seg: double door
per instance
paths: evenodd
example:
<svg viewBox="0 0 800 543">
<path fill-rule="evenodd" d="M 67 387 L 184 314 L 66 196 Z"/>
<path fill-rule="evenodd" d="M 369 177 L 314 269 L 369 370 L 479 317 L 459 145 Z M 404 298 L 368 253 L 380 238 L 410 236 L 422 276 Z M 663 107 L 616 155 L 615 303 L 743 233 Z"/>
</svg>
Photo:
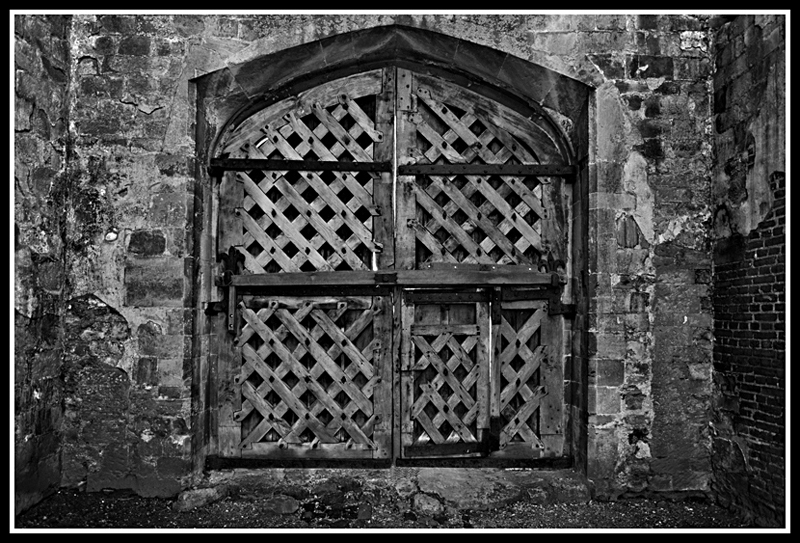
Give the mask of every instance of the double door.
<svg viewBox="0 0 800 543">
<path fill-rule="evenodd" d="M 227 134 L 223 156 L 211 164 L 219 181 L 216 242 L 219 258 L 215 325 L 219 342 L 215 367 L 212 446 L 220 456 L 278 458 L 558 457 L 569 453 L 564 438 L 564 343 L 565 285 L 569 275 L 568 184 L 572 172 L 548 127 L 493 99 L 436 76 L 387 67 L 327 82 L 284 99 L 250 116 Z"/>
</svg>

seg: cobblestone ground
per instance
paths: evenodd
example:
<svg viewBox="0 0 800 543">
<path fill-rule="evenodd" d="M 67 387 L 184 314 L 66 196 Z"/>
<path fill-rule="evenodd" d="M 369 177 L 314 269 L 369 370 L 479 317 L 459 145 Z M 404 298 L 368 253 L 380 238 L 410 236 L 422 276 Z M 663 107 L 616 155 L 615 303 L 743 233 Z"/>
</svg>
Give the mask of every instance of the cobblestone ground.
<svg viewBox="0 0 800 543">
<path fill-rule="evenodd" d="M 693 529 L 701 530 L 749 528 L 749 525 L 726 510 L 705 500 L 693 499 L 678 501 L 639 499 L 573 504 L 536 505 L 524 500 L 487 511 L 461 510 L 446 507 L 422 512 L 411 500 L 403 499 L 390 491 L 330 488 L 322 493 L 300 489 L 284 489 L 282 494 L 255 492 L 241 488 L 216 501 L 184 511 L 176 511 L 176 500 L 138 497 L 132 494 L 117 491 L 112 493 L 88 493 L 71 490 L 62 490 L 16 518 L 14 527 L 20 530 L 42 528 L 132 529 L 147 528 L 192 529 L 356 529 L 432 530 L 467 529 Z"/>
</svg>

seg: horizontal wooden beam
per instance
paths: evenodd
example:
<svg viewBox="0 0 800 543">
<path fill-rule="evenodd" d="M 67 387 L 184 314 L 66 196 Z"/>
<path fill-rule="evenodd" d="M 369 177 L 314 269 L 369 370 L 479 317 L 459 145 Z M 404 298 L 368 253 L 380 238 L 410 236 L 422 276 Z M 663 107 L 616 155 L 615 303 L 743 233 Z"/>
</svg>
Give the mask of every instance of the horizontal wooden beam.
<svg viewBox="0 0 800 543">
<path fill-rule="evenodd" d="M 535 272 L 521 266 L 508 266 L 489 271 L 472 269 L 451 269 L 399 270 L 392 273 L 363 271 L 327 272 L 276 273 L 237 275 L 232 276 L 232 285 L 241 288 L 270 287 L 268 288 L 307 287 L 387 286 L 418 287 L 485 286 L 519 285 L 524 286 L 554 286 L 558 284 L 556 274 Z"/>
<path fill-rule="evenodd" d="M 462 335 L 467 335 L 474 336 L 479 334 L 479 326 L 474 324 L 452 324 L 448 325 L 438 324 L 412 324 L 410 330 L 411 336 L 426 336 L 447 334 Z"/>
<path fill-rule="evenodd" d="M 371 286 L 376 284 L 375 272 L 363 271 L 349 271 L 347 272 L 310 272 L 288 273 L 276 273 L 235 275 L 232 279 L 232 284 L 242 288 L 263 287 L 313 287 L 336 286 Z"/>
<path fill-rule="evenodd" d="M 276 170 L 283 171 L 348 171 L 388 172 L 393 171 L 393 162 L 352 162 L 304 160 L 249 159 L 228 158 L 226 159 L 214 159 L 210 162 L 209 171 L 212 176 L 217 176 L 226 171 Z M 398 175 L 493 175 L 570 177 L 576 174 L 576 167 L 569 165 L 537 164 L 414 164 L 398 166 Z"/>
<path fill-rule="evenodd" d="M 470 455 L 479 454 L 483 456 L 489 452 L 486 444 L 479 442 L 471 443 L 446 443 L 435 445 L 425 445 L 407 446 L 403 447 L 403 456 L 407 458 L 416 457 L 431 457 L 457 455 Z"/>
<path fill-rule="evenodd" d="M 277 170 L 282 171 L 342 171 L 347 172 L 358 171 L 381 172 L 392 171 L 394 165 L 390 162 L 349 162 L 331 161 L 297 160 L 250 159 L 228 158 L 230 159 L 213 159 L 209 166 L 209 173 L 213 176 L 221 175 L 225 171 Z"/>
<path fill-rule="evenodd" d="M 355 458 L 370 459 L 374 457 L 377 452 L 373 449 L 368 449 L 363 446 L 356 445 L 348 449 L 345 444 L 327 444 L 323 443 L 317 444 L 315 448 L 305 445 L 285 444 L 282 448 L 276 443 L 268 443 L 260 442 L 249 445 L 241 451 L 242 458 L 255 458 L 308 459 Z"/>
<path fill-rule="evenodd" d="M 499 175 L 522 176 L 550 176 L 567 177 L 574 176 L 576 172 L 576 167 L 567 165 L 529 164 L 415 164 L 398 166 L 398 175 Z"/>
</svg>

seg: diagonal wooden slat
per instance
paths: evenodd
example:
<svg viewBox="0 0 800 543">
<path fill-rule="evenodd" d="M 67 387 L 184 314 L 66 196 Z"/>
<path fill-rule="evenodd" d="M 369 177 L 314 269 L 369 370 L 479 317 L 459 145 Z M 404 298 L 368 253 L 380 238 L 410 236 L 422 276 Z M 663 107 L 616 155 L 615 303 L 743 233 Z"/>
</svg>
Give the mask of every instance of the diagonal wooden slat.
<svg viewBox="0 0 800 543">
<path fill-rule="evenodd" d="M 522 235 L 526 237 L 538 251 L 542 251 L 542 245 L 540 236 L 521 216 L 517 215 L 505 199 L 500 196 L 491 186 L 489 183 L 480 183 L 478 187 L 480 191 L 495 207 L 503 215 L 513 218 L 512 223 Z"/>
<path fill-rule="evenodd" d="M 320 121 L 329 131 L 350 153 L 357 161 L 364 162 L 368 162 L 372 161 L 372 157 L 354 141 L 354 139 L 339 123 L 333 116 L 318 103 L 313 104 L 313 111 L 315 115 Z"/>
<path fill-rule="evenodd" d="M 301 270 L 266 233 L 262 227 L 246 212 L 242 212 L 240 215 L 243 224 L 248 234 L 264 248 L 276 262 L 278 262 L 284 271 L 293 272 L 298 272 Z M 249 242 L 245 237 L 245 243 Z"/>
<path fill-rule="evenodd" d="M 270 382 L 272 390 L 276 392 L 283 402 L 287 404 L 296 413 L 299 418 L 305 418 L 309 428 L 326 442 L 336 442 L 335 438 L 328 430 L 323 423 L 311 414 L 295 395 L 273 371 L 261 360 L 253 349 L 248 345 L 243 345 L 242 350 L 243 356 L 250 358 L 254 366 L 263 379 Z M 302 368 L 302 364 L 296 363 L 294 368 Z M 288 355 L 288 351 L 284 354 Z"/>
<path fill-rule="evenodd" d="M 450 372 L 454 372 L 459 365 L 464 366 L 468 373 L 460 382 L 465 389 L 469 389 L 479 380 L 479 365 L 472 365 L 467 352 L 473 349 L 477 342 L 477 336 L 467 337 L 465 343 L 466 348 L 457 342 L 451 334 L 443 334 L 435 339 L 430 346 L 438 352 L 446 345 L 450 346 L 453 354 L 446 364 Z M 468 424 L 475 420 L 478 413 L 478 404 L 474 403 L 463 416 L 463 421 Z M 438 373 L 427 383 L 437 392 L 446 381 L 442 374 Z M 461 402 L 459 394 L 454 394 L 446 401 L 450 408 L 454 408 Z M 425 407 L 426 402 L 415 402 L 411 413 L 417 413 Z M 443 414 L 435 415 L 433 422 L 437 427 L 444 421 Z M 415 364 L 414 369 L 424 369 L 427 365 L 427 361 L 423 355 L 423 364 Z"/>
<path fill-rule="evenodd" d="M 248 382 L 242 383 L 242 393 L 255 407 L 263 417 L 253 430 L 243 439 L 240 445 L 243 446 L 259 441 L 270 429 L 274 429 L 285 441 L 290 442 L 300 443 L 300 438 L 293 431 L 292 427 L 285 421 L 280 416 L 276 416 L 275 412 L 269 404 L 264 400 L 262 395 Z"/>
<path fill-rule="evenodd" d="M 524 400 L 529 401 L 527 389 L 528 391 L 527 381 L 541 365 L 541 361 L 544 355 L 545 346 L 539 346 L 530 356 L 525 364 L 520 370 L 516 372 L 508 365 L 504 365 L 501 370 L 509 385 L 501 391 L 501 409 L 505 408 L 508 404 L 518 393 L 522 393 Z"/>
<path fill-rule="evenodd" d="M 342 202 L 338 196 L 325 181 L 320 178 L 317 172 L 306 172 L 306 181 L 329 206 L 338 213 L 346 217 L 353 216 L 361 206 L 359 200 L 352 200 L 349 202 Z M 278 132 L 267 131 L 267 135 L 271 137 L 280 147 L 281 151 L 287 159 L 302 160 L 302 156 L 297 153 L 285 139 Z M 375 250 L 372 241 L 372 233 L 359 221 L 357 220 L 347 224 L 353 231 L 358 234 L 363 243 L 368 246 L 371 250 Z"/>
<path fill-rule="evenodd" d="M 540 218 L 545 216 L 545 212 L 540 200 L 525 184 L 519 177 L 511 176 L 499 176 L 504 181 L 505 185 L 512 189 L 514 193 L 518 195 L 525 204 Z M 507 194 L 500 194 L 501 197 L 506 198 Z M 526 213 L 519 213 L 520 215 L 524 215 Z"/>
<path fill-rule="evenodd" d="M 284 197 L 288 199 L 297 210 L 307 223 L 312 225 L 316 231 L 332 248 L 338 252 L 340 257 L 350 265 L 352 269 L 356 270 L 363 269 L 372 269 L 359 259 L 342 239 L 328 224 L 318 213 L 316 209 L 309 205 L 294 189 L 285 179 L 281 178 L 277 184 L 281 190 Z M 336 264 L 331 263 L 330 267 L 335 268 Z"/>
<path fill-rule="evenodd" d="M 450 387 L 460 398 L 463 404 L 468 408 L 472 407 L 476 401 L 463 386 L 455 377 L 433 348 L 423 336 L 413 336 L 412 340 L 420 349 L 423 353 L 424 357 L 431 363 Z"/>
<path fill-rule="evenodd" d="M 444 401 L 435 388 L 430 384 L 421 384 L 420 386 L 427 400 L 434 404 L 439 410 L 437 416 L 441 415 L 450 425 L 464 442 L 474 442 L 477 438 L 470 432 L 465 423 L 453 410 L 451 405 Z M 441 428 L 441 423 L 436 426 Z M 477 405 L 474 409 L 477 410 Z"/>
<path fill-rule="evenodd" d="M 309 205 L 303 197 L 290 202 L 288 198 L 281 198 L 273 204 L 278 212 L 282 212 L 292 204 L 300 204 L 305 212 L 296 217 L 293 222 L 296 226 L 296 230 L 302 230 L 310 220 L 305 220 L 308 218 L 309 208 L 318 214 L 329 203 L 321 198 L 315 198 Z M 295 183 L 289 183 L 284 176 L 285 172 L 273 172 L 268 173 L 257 185 L 265 195 L 274 186 L 283 183 L 287 186 L 291 186 L 298 195 L 310 188 L 316 192 L 307 181 L 308 175 L 299 177 Z M 328 230 L 335 232 L 343 223 L 349 226 L 354 222 L 360 222 L 355 215 L 343 211 L 332 215 L 331 219 L 326 223 Z M 326 269 L 334 270 L 350 251 L 343 247 L 340 251 L 330 256 Z M 345 242 L 350 249 L 354 249 L 363 243 L 354 232 Z M 269 213 L 260 218 L 257 222 L 263 230 L 267 230 L 272 222 Z M 283 247 L 292 240 L 282 233 L 274 241 L 274 245 L 278 248 Z M 263 270 L 269 262 L 269 257 L 262 253 L 256 257 L 255 263 Z M 242 207 L 246 209 L 259 204 L 247 193 Z M 301 267 L 305 259 L 303 254 L 296 254 L 291 260 L 296 268 Z M 315 236 L 310 242 L 318 250 L 327 241 Z M 341 183 L 337 181 L 330 185 L 330 189 L 341 188 Z M 245 237 L 244 244 L 250 244 L 249 231 Z M 347 259 L 355 261 L 356 255 L 349 255 Z M 258 268 L 254 266 L 248 269 L 258 272 Z M 362 264 L 360 270 L 369 265 Z M 294 271 L 284 268 L 283 271 Z M 339 239 L 338 233 L 334 238 Z M 355 265 L 354 261 L 351 266 Z"/>
<path fill-rule="evenodd" d="M 360 370 L 365 377 L 371 376 L 369 380 L 362 388 L 364 395 L 371 398 L 376 381 L 372 367 L 372 356 L 377 340 L 373 339 L 364 350 L 363 361 L 362 365 L 352 364 L 343 371 L 352 379 Z M 373 311 L 369 310 L 363 312 L 343 332 L 348 339 L 355 339 L 373 321 Z M 347 303 L 340 303 L 337 309 L 325 313 L 332 324 L 347 311 Z M 295 312 L 295 319 L 301 321 L 314 310 L 315 304 L 307 303 Z M 246 342 L 255 331 L 250 325 L 246 323 L 238 340 L 239 345 Z M 258 312 L 258 318 L 264 323 L 277 305 L 277 301 Z M 290 333 L 286 327 L 282 325 L 272 331 L 279 341 L 283 342 Z M 308 352 L 302 343 L 298 344 L 292 355 L 299 360 Z M 330 358 L 336 358 L 341 352 L 341 343 L 335 343 L 328 352 Z M 252 370 L 247 368 L 249 364 L 245 363 L 236 382 L 243 382 Z M 271 350 L 266 342 L 258 349 L 258 354 L 262 359 L 266 358 Z M 252 410 L 252 405 L 245 401 L 240 412 L 240 421 Z M 325 333 L 319 326 L 315 326 L 311 333 L 316 341 Z M 292 389 L 298 396 L 305 392 L 306 388 L 301 381 Z M 320 366 L 315 366 L 309 372 L 315 380 L 323 371 Z M 289 370 L 287 366 L 283 365 L 274 371 L 282 378 Z M 310 411 L 316 415 L 322 410 L 321 404 L 316 404 Z M 262 383 L 258 390 L 263 395 L 268 392 L 268 388 Z M 334 383 L 334 389 L 328 391 L 335 396 L 341 389 Z M 347 415 L 351 415 L 358 408 L 346 408 Z M 242 311 L 251 311 L 244 306 Z"/>
<path fill-rule="evenodd" d="M 426 158 L 432 162 L 435 162 L 439 154 L 443 156 L 451 163 L 467 163 L 468 159 L 464 157 L 453 148 L 434 130 L 430 126 L 420 119 L 417 125 L 417 131 L 432 145 L 432 149 L 425 153 Z"/>
<path fill-rule="evenodd" d="M 441 444 L 446 442 L 446 438 L 439 432 L 438 426 L 435 425 L 424 411 L 422 411 L 415 416 L 415 421 L 421 425 L 430 438 L 431 441 L 436 444 Z"/>
<path fill-rule="evenodd" d="M 450 198 L 463 212 L 467 214 L 472 221 L 479 226 L 495 246 L 499 247 L 510 257 L 515 256 L 515 248 L 505 235 L 495 227 L 477 207 L 468 199 L 464 195 L 461 191 L 438 177 L 431 176 L 430 178 L 433 183 L 450 197 Z M 484 246 L 484 254 L 487 252 Z"/>
<path fill-rule="evenodd" d="M 298 322 L 294 318 L 289 311 L 279 309 L 276 314 L 281 320 L 292 332 L 296 338 L 304 340 L 308 338 L 309 342 L 306 347 L 318 363 L 320 363 L 331 378 L 340 383 L 340 385 L 365 414 L 370 415 L 372 412 L 372 404 L 368 398 L 366 398 L 360 388 L 351 381 L 340 367 L 330 358 L 328 354 L 310 335 L 304 327 Z"/>
<path fill-rule="evenodd" d="M 412 185 L 416 198 L 417 203 L 421 205 L 429 214 L 437 216 L 438 223 L 445 228 L 452 237 L 456 239 L 463 248 L 469 253 L 474 256 L 478 255 L 478 251 L 483 252 L 479 245 L 465 232 L 461 226 L 453 220 L 450 216 L 444 217 L 440 207 L 436 202 L 432 200 L 426 192 L 415 185 Z"/>
<path fill-rule="evenodd" d="M 375 129 L 374 122 L 361 108 L 356 101 L 351 98 L 348 94 L 344 93 L 339 96 L 339 101 L 349 114 L 371 138 L 375 142 L 383 140 L 383 133 Z"/>
<path fill-rule="evenodd" d="M 271 172 L 271 179 L 266 178 L 259 183 L 259 188 L 266 194 L 274 184 L 283 183 L 291 187 L 298 195 L 302 195 L 306 190 L 315 190 L 307 182 L 307 177 L 300 176 L 294 183 L 290 183 L 285 177 L 283 172 Z M 346 213 L 333 213 L 331 217 L 326 223 L 329 230 L 335 232 L 343 225 L 347 224 L 348 228 L 352 221 L 357 220 L 356 216 Z M 318 197 L 305 205 L 321 217 L 321 212 L 329 206 L 325 199 Z M 344 244 L 351 249 L 357 248 L 363 241 L 354 233 L 344 240 Z M 287 199 L 282 198 L 275 204 L 281 212 L 288 207 L 289 203 Z M 250 205 L 256 205 L 249 196 L 245 196 L 245 209 Z M 339 260 L 334 259 L 330 261 L 332 269 L 338 265 Z M 268 224 L 260 223 L 262 228 L 266 229 Z M 341 239 L 337 233 L 336 238 Z M 302 219 L 298 217 L 297 221 Z"/>
<path fill-rule="evenodd" d="M 344 352 L 353 363 L 367 379 L 373 377 L 373 367 L 369 364 L 360 350 L 355 347 L 346 334 L 337 326 L 333 323 L 323 311 L 317 310 L 310 313 L 319 325 L 335 343 L 338 351 Z"/>
<path fill-rule="evenodd" d="M 290 112 L 289 117 L 292 126 L 297 134 L 302 137 L 305 141 L 310 142 L 311 148 L 321 160 L 337 161 L 337 157 L 331 152 L 314 132 L 307 127 L 304 123 Z M 378 214 L 373 203 L 372 195 L 363 187 L 352 176 L 342 172 L 333 172 L 337 180 L 341 185 L 346 187 L 372 215 Z M 340 185 L 331 187 L 338 192 L 342 189 Z M 298 152 L 295 156 L 300 156 Z"/>
<path fill-rule="evenodd" d="M 247 192 L 270 218 L 275 224 L 279 226 L 297 248 L 306 253 L 306 258 L 315 265 L 319 269 L 325 269 L 329 266 L 326 260 L 317 250 L 316 247 L 303 236 L 294 223 L 287 218 L 277 209 L 260 189 L 247 175 L 243 176 L 244 182 L 244 187 Z"/>
<path fill-rule="evenodd" d="M 483 183 L 487 183 L 488 177 L 480 176 L 467 176 L 471 182 L 460 189 L 466 199 L 470 199 L 478 190 L 479 179 Z M 512 221 L 514 213 L 510 215 L 501 214 L 502 218 L 496 227 L 504 236 L 516 226 Z M 497 194 L 506 201 L 511 194 L 517 193 L 507 182 L 496 188 Z M 488 199 L 477 208 L 483 217 L 489 217 L 495 210 L 493 203 Z M 525 216 L 530 209 L 525 202 L 532 202 L 526 196 L 514 209 L 515 213 L 521 217 Z M 450 216 L 461 208 L 452 200 L 441 208 Z M 480 243 L 481 248 L 487 253 L 496 245 L 488 237 Z M 515 244 L 520 253 L 524 252 L 529 246 L 524 235 Z M 431 184 L 426 190 L 431 198 L 435 198 L 441 190 L 436 184 Z M 519 263 L 519 253 L 512 257 L 506 256 L 496 263 Z M 451 182 L 456 176 L 439 176 L 445 184 Z M 535 212 L 538 216 L 542 216 L 543 212 L 541 206 L 537 205 Z M 452 251 L 452 248 L 445 242 L 445 248 Z M 518 187 L 525 184 L 520 182 L 514 185 Z M 530 196 L 535 199 L 535 195 Z"/>
<path fill-rule="evenodd" d="M 293 373 L 299 378 L 305 381 L 306 385 L 325 406 L 329 413 L 341 419 L 341 424 L 352 438 L 365 445 L 371 445 L 372 442 L 357 425 L 353 423 L 338 405 L 316 381 L 312 379 L 304 366 L 298 361 L 293 356 L 283 344 L 275 341 L 269 329 L 261 323 L 250 322 L 254 327 L 272 346 L 276 353 L 280 356 L 284 363 L 290 365 Z M 333 436 L 316 417 L 299 402 L 297 395 L 282 382 L 279 376 L 262 361 L 249 345 L 243 345 L 242 353 L 251 358 L 256 369 L 264 379 L 270 381 L 272 388 L 281 398 L 300 418 L 304 418 L 313 432 L 328 442 L 336 442 Z M 369 415 L 371 411 L 371 406 L 367 411 L 361 410 Z"/>
<path fill-rule="evenodd" d="M 233 153 L 240 151 L 246 153 L 259 142 L 258 130 L 266 124 L 276 125 L 284 114 L 291 111 L 300 116 L 305 116 L 310 112 L 311 106 L 314 102 L 319 102 L 327 106 L 336 103 L 339 96 L 344 93 L 354 100 L 361 97 L 379 95 L 382 91 L 382 82 L 381 69 L 372 71 L 356 74 L 324 84 L 302 92 L 295 96 L 289 97 L 268 108 L 260 110 L 240 123 L 226 139 L 223 150 L 224 153 Z M 269 144 L 263 144 L 266 148 Z"/>
<path fill-rule="evenodd" d="M 495 163 L 499 162 L 497 157 L 457 116 L 453 114 L 452 110 L 434 99 L 428 90 L 423 88 L 418 90 L 417 95 L 423 102 L 453 130 L 470 148 L 477 149 L 478 155 L 485 163 Z"/>
<path fill-rule="evenodd" d="M 539 407 L 541 400 L 546 394 L 543 386 L 538 386 L 535 391 L 532 400 L 527 402 L 515 415 L 514 419 L 501 430 L 501 443 L 506 442 L 510 442 L 513 437 L 526 422 L 535 410 Z"/>
</svg>

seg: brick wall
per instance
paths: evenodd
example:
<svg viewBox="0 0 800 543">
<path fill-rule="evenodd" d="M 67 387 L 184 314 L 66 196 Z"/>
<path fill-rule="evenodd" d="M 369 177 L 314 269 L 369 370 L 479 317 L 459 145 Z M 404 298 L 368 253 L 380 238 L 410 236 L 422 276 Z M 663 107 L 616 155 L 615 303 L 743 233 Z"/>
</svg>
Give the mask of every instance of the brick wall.
<svg viewBox="0 0 800 543">
<path fill-rule="evenodd" d="M 715 192 L 717 204 L 714 226 L 716 237 L 714 248 L 714 378 L 716 387 L 713 452 L 714 490 L 721 503 L 733 507 L 762 526 L 782 526 L 785 521 L 785 255 L 785 192 L 783 127 L 785 122 L 783 101 L 785 53 L 783 16 L 739 16 L 719 29 L 716 38 L 714 85 L 717 151 Z"/>
<path fill-rule="evenodd" d="M 720 389 L 714 462 L 717 494 L 722 503 L 736 507 L 752 517 L 761 525 L 783 525 L 785 513 L 785 354 L 785 189 L 783 172 L 775 172 L 770 184 L 775 196 L 772 210 L 748 237 L 737 235 L 717 243 L 715 253 L 714 312 L 715 351 L 714 356 L 715 379 Z"/>
</svg>

